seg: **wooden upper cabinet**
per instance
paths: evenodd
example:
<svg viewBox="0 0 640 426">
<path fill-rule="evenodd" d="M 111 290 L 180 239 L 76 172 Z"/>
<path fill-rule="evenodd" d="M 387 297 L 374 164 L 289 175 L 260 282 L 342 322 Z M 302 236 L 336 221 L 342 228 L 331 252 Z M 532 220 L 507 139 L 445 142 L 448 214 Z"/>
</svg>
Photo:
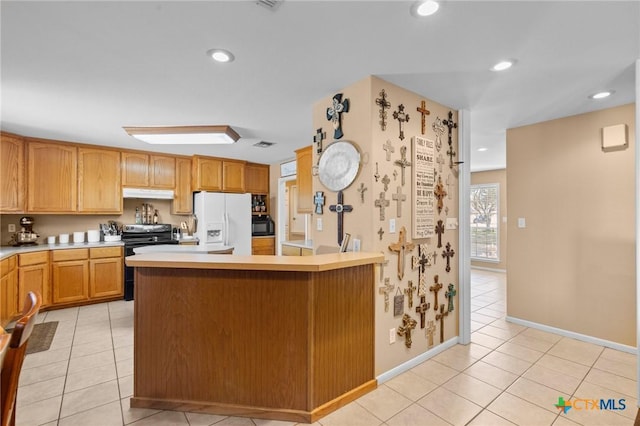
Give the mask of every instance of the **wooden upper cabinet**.
<svg viewBox="0 0 640 426">
<path fill-rule="evenodd" d="M 174 189 L 176 185 L 176 162 L 175 157 L 155 155 L 151 155 L 149 162 L 149 186 L 155 188 Z"/>
<path fill-rule="evenodd" d="M 176 173 L 176 184 L 173 203 L 172 204 L 172 214 L 191 214 L 193 209 L 192 202 L 193 197 L 192 196 L 191 183 L 192 161 L 188 158 L 177 158 L 175 167 Z"/>
<path fill-rule="evenodd" d="M 42 212 L 63 213 L 76 211 L 77 197 L 77 147 L 59 144 L 35 142 L 27 140 L 27 212 Z"/>
<path fill-rule="evenodd" d="M 245 162 L 241 161 L 223 160 L 223 191 L 228 192 L 245 193 Z"/>
<path fill-rule="evenodd" d="M 223 175 L 222 172 L 222 160 L 220 159 L 207 157 L 194 156 L 192 165 L 193 169 L 192 174 L 193 183 L 192 188 L 193 191 L 222 191 L 222 186 Z"/>
<path fill-rule="evenodd" d="M 296 181 L 297 179 L 298 197 L 298 213 L 313 213 L 312 173 L 312 145 L 301 149 L 296 150 L 297 172 Z"/>
<path fill-rule="evenodd" d="M 95 213 L 123 213 L 123 203 L 121 184 L 120 152 L 116 151 L 88 148 L 78 148 L 78 212 Z"/>
<path fill-rule="evenodd" d="M 20 212 L 24 211 L 24 196 L 25 192 L 24 181 L 25 172 L 24 153 L 24 142 L 22 138 L 17 136 L 1 133 L 0 136 L 0 213 L 11 212 Z"/>
<path fill-rule="evenodd" d="M 149 186 L 149 155 L 141 153 L 127 152 L 122 152 L 122 186 L 135 187 L 141 187 L 145 188 Z"/>
<path fill-rule="evenodd" d="M 269 166 L 267 165 L 247 163 L 245 166 L 245 188 L 246 192 L 254 194 L 269 194 Z"/>
</svg>

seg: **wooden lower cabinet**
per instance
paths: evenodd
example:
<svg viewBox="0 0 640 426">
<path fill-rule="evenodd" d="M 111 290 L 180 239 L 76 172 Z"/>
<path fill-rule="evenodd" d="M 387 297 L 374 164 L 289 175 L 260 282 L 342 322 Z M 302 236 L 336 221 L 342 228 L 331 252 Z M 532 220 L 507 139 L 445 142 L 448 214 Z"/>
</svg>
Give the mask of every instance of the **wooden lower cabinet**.
<svg viewBox="0 0 640 426">
<path fill-rule="evenodd" d="M 289 256 L 309 256 L 313 255 L 313 249 L 308 248 L 304 248 L 283 244 L 282 247 L 282 255 Z"/>
<path fill-rule="evenodd" d="M 52 300 L 53 305 L 58 304 L 83 301 L 88 299 L 89 276 L 89 249 L 70 249 L 68 250 L 55 250 L 51 252 L 52 264 L 52 287 L 53 289 Z"/>
<path fill-rule="evenodd" d="M 24 302 L 29 291 L 38 292 L 42 298 L 42 308 L 51 305 L 50 284 L 50 274 L 49 251 L 40 251 L 42 252 L 27 253 L 18 255 L 18 302 L 19 308 Z"/>
<path fill-rule="evenodd" d="M 0 326 L 5 326 L 18 312 L 18 298 L 17 256 L 12 256 L 8 258 L 0 261 Z"/>
<path fill-rule="evenodd" d="M 123 262 L 122 257 L 113 258 L 91 259 L 90 264 L 90 279 L 89 294 L 92 299 L 105 297 L 118 296 L 123 295 Z"/>
<path fill-rule="evenodd" d="M 275 237 L 253 237 L 252 240 L 252 255 L 275 255 Z"/>
</svg>

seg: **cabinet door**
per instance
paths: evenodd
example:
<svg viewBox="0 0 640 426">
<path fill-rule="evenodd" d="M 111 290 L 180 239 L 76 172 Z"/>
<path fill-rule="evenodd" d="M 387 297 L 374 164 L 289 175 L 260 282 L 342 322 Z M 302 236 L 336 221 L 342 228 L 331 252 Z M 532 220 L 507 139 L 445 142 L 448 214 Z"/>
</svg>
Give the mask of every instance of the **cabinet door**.
<svg viewBox="0 0 640 426">
<path fill-rule="evenodd" d="M 122 186 L 145 188 L 149 186 L 149 157 L 147 154 L 127 152 L 122 152 Z"/>
<path fill-rule="evenodd" d="M 24 196 L 25 192 L 24 181 L 25 166 L 24 161 L 24 146 L 23 139 L 18 137 L 2 133 L 0 137 L 0 213 L 11 212 L 20 212 L 24 211 Z"/>
<path fill-rule="evenodd" d="M 176 162 L 174 157 L 151 155 L 150 157 L 149 170 L 150 186 L 155 188 L 174 189 L 176 185 Z"/>
<path fill-rule="evenodd" d="M 91 299 L 113 296 L 123 295 L 123 260 L 121 256 L 116 258 L 111 258 L 91 259 L 90 264 L 90 272 L 89 295 Z"/>
<path fill-rule="evenodd" d="M 122 213 L 122 201 L 120 152 L 107 150 L 78 148 L 78 211 L 93 213 Z"/>
<path fill-rule="evenodd" d="M 173 203 L 172 204 L 172 214 L 188 214 L 192 213 L 193 208 L 192 204 L 193 198 L 191 187 L 191 159 L 185 158 L 178 158 L 176 161 L 176 184 Z"/>
<path fill-rule="evenodd" d="M 49 263 L 41 264 L 19 267 L 18 278 L 18 304 L 21 305 L 26 300 L 26 296 L 29 291 L 34 291 L 39 293 L 42 297 L 42 305 L 46 306 L 50 304 L 50 295 L 49 286 L 50 282 L 49 277 Z"/>
<path fill-rule="evenodd" d="M 269 194 L 269 165 L 250 164 L 246 164 L 245 169 L 245 186 L 246 192 L 253 194 Z"/>
<path fill-rule="evenodd" d="M 10 319 L 18 315 L 21 308 L 18 302 L 18 272 L 17 268 L 10 272 L 5 278 L 7 278 L 7 282 L 5 304 L 5 311 Z"/>
<path fill-rule="evenodd" d="M 27 193 L 28 197 L 27 208 L 28 212 L 47 212 L 56 213 L 75 212 L 77 200 L 77 148 L 73 146 L 34 142 L 28 141 L 27 146 Z"/>
<path fill-rule="evenodd" d="M 297 207 L 298 213 L 313 213 L 312 175 L 312 147 L 310 146 L 296 151 L 297 169 L 297 175 L 296 177 L 298 190 Z"/>
<path fill-rule="evenodd" d="M 222 191 L 222 160 L 214 158 L 200 157 L 194 157 L 193 164 L 193 191 Z"/>
<path fill-rule="evenodd" d="M 228 192 L 245 193 L 245 170 L 244 172 L 245 162 L 227 161 L 223 161 L 223 191 Z"/>
<path fill-rule="evenodd" d="M 64 303 L 87 300 L 88 296 L 89 272 L 89 260 L 73 260 L 75 261 L 57 262 L 52 263 L 52 268 L 53 304 L 57 304 Z"/>
<path fill-rule="evenodd" d="M 267 237 L 265 238 L 252 238 L 252 255 L 275 255 L 275 237 Z"/>
</svg>

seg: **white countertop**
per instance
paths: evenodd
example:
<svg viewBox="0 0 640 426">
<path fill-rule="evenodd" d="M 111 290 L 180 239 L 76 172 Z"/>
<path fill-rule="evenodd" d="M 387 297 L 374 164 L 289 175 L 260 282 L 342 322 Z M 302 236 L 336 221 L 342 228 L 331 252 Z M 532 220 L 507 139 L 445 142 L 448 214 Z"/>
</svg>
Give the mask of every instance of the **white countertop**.
<svg viewBox="0 0 640 426">
<path fill-rule="evenodd" d="M 135 254 L 154 253 L 196 253 L 205 254 L 210 253 L 212 254 L 225 252 L 234 248 L 233 246 L 228 246 L 217 244 L 187 245 L 180 245 L 162 244 L 160 245 L 153 245 L 134 248 L 133 250 Z"/>
<path fill-rule="evenodd" d="M 290 241 L 284 241 L 280 244 L 284 245 L 296 247 L 306 249 L 313 249 L 313 240 L 294 240 Z"/>
<path fill-rule="evenodd" d="M 118 246 L 122 246 L 125 244 L 121 241 L 114 242 L 94 242 L 90 243 L 86 242 L 82 243 L 54 244 L 44 244 L 21 246 L 0 246 L 0 259 L 3 259 L 12 255 L 33 252 L 48 250 L 74 249 L 83 248 Z"/>
</svg>

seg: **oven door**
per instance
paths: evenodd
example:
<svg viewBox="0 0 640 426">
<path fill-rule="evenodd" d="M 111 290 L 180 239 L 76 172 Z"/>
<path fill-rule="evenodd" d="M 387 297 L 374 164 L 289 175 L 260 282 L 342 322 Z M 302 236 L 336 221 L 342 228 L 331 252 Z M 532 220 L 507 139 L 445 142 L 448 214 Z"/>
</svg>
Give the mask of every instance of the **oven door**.
<svg viewBox="0 0 640 426">
<path fill-rule="evenodd" d="M 134 300 L 134 268 L 126 265 L 126 262 L 123 268 L 124 272 L 124 300 L 129 301 Z M 178 240 L 172 240 L 170 241 L 147 241 L 125 242 L 124 249 L 124 253 L 125 257 L 134 255 L 134 249 L 136 248 L 153 245 L 164 244 L 178 244 Z"/>
</svg>

